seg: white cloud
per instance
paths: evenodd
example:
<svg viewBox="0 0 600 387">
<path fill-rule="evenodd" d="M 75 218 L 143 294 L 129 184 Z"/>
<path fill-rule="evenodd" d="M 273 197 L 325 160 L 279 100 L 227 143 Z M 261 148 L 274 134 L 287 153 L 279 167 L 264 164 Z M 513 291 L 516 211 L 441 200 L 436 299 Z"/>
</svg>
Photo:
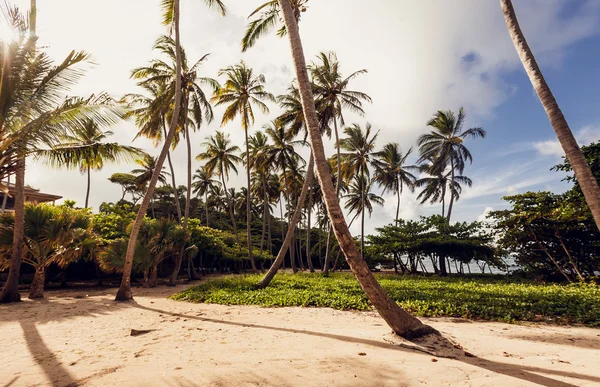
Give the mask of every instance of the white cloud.
<svg viewBox="0 0 600 387">
<path fill-rule="evenodd" d="M 551 140 L 536 142 L 532 144 L 534 149 L 542 156 L 551 156 L 560 157 L 564 156 L 563 150 L 558 140 Z M 595 126 L 589 125 L 582 128 L 575 133 L 575 137 L 580 146 L 589 144 L 600 139 L 600 126 Z"/>
<path fill-rule="evenodd" d="M 477 217 L 477 221 L 482 222 L 487 220 L 487 215 L 492 211 L 494 211 L 494 208 L 490 206 L 486 206 L 483 212 Z"/>
</svg>

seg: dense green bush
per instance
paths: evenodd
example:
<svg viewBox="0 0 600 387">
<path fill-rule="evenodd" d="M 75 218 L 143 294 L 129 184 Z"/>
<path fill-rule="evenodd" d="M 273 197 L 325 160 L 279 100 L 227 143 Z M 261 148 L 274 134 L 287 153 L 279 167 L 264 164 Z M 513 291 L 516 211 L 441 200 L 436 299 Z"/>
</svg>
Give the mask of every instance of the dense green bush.
<svg viewBox="0 0 600 387">
<path fill-rule="evenodd" d="M 600 327 L 600 288 L 595 285 L 551 285 L 526 282 L 508 282 L 502 277 L 474 278 L 464 277 L 436 277 L 379 275 L 378 279 L 388 294 L 404 308 L 416 315 L 431 317 L 444 316 L 512 322 L 517 321 L 542 321 L 558 323 L 579 323 Z M 257 275 L 231 276 L 211 280 L 173 296 L 177 300 L 235 305 L 257 305 L 269 307 L 288 306 L 303 306 L 328 307 L 344 310 L 369 310 L 371 305 L 351 274 L 336 274 L 328 278 L 315 274 L 278 274 L 269 287 L 259 291 L 255 287 L 261 277 Z"/>
</svg>

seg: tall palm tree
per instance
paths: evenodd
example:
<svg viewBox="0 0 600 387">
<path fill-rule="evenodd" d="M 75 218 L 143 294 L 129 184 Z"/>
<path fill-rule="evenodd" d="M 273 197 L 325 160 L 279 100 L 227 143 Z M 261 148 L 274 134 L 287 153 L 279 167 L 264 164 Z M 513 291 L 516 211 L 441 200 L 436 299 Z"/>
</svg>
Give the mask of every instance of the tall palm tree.
<svg viewBox="0 0 600 387">
<path fill-rule="evenodd" d="M 374 151 L 375 147 L 375 143 L 379 132 L 372 134 L 372 126 L 367 123 L 364 133 L 358 123 L 344 129 L 345 137 L 339 141 L 338 147 L 345 151 L 341 154 L 342 160 L 342 164 L 341 168 L 342 178 L 348 182 L 358 176 L 359 179 L 357 187 L 362 189 L 355 191 L 362 195 L 360 209 L 366 208 L 367 184 L 370 188 L 370 171 L 369 167 L 374 163 L 375 157 Z M 364 251 L 364 235 L 361 238 L 361 255 Z M 361 211 L 362 217 L 362 229 L 364 234 L 364 211 Z"/>
<path fill-rule="evenodd" d="M 111 131 L 102 131 L 94 121 L 90 120 L 86 120 L 83 127 L 75 129 L 72 134 L 66 134 L 61 137 L 60 145 L 38 152 L 36 156 L 46 160 L 51 165 L 55 167 L 78 168 L 82 174 L 87 174 L 87 185 L 85 203 L 84 208 L 88 208 L 91 180 L 91 170 L 100 171 L 106 162 L 135 161 L 136 157 L 142 156 L 145 153 L 138 148 L 112 143 L 105 142 L 106 139 L 113 134 Z"/>
<path fill-rule="evenodd" d="M 380 185 L 383 189 L 382 195 L 389 191 L 397 195 L 396 223 L 399 221 L 399 215 L 401 196 L 404 187 L 408 187 L 412 191 L 414 191 L 414 183 L 417 179 L 410 171 L 417 171 L 418 167 L 414 165 L 406 165 L 406 161 L 412 152 L 412 148 L 403 154 L 398 143 L 389 143 L 385 145 L 381 151 L 375 153 L 376 158 L 374 161 L 375 171 L 373 181 Z"/>
<path fill-rule="evenodd" d="M 245 134 L 247 175 L 247 187 L 251 186 L 250 176 L 252 166 L 249 159 L 250 155 L 249 148 L 249 129 L 254 123 L 254 112 L 253 108 L 256 107 L 264 113 L 268 113 L 269 109 L 263 101 L 274 101 L 275 99 L 271 93 L 266 92 L 264 86 L 265 82 L 265 78 L 263 74 L 255 75 L 253 70 L 242 61 L 238 64 L 221 70 L 218 75 L 226 77 L 225 84 L 216 91 L 212 99 L 216 106 L 226 105 L 226 109 L 223 115 L 221 125 L 225 125 L 239 116 L 241 118 L 242 128 Z M 251 236 L 251 222 L 250 197 L 248 194 L 246 207 L 247 217 L 247 244 L 248 252 L 253 271 L 256 272 L 256 267 L 252 253 Z"/>
<path fill-rule="evenodd" d="M 178 118 L 177 129 L 174 140 L 173 147 L 179 142 L 180 132 L 186 140 L 187 170 L 187 186 L 183 222 L 183 232 L 187 230 L 191 200 L 192 180 L 192 153 L 190 135 L 190 127 L 194 130 L 199 129 L 205 121 L 209 123 L 213 120 L 212 108 L 202 86 L 210 86 L 214 91 L 218 86 L 218 82 L 211 78 L 198 76 L 200 66 L 207 60 L 208 54 L 203 56 L 192 65 L 189 64 L 185 50 L 181 47 L 180 52 L 182 70 L 181 89 L 182 107 Z M 173 113 L 171 101 L 173 100 L 175 93 L 176 64 L 177 60 L 174 40 L 169 36 L 161 36 L 157 41 L 154 48 L 163 54 L 168 60 L 156 59 L 152 60 L 148 66 L 135 69 L 132 73 L 132 78 L 140 80 L 139 85 L 146 88 L 159 88 L 163 91 L 159 98 L 152 101 L 151 105 L 158 105 L 150 111 L 155 117 L 146 121 L 146 125 L 142 127 L 141 132 L 150 131 L 155 136 L 160 134 L 155 125 L 163 117 L 169 117 Z M 176 258 L 176 263 L 168 284 L 174 286 L 179 272 L 184 250 L 182 246 L 180 257 Z"/>
<path fill-rule="evenodd" d="M 156 148 L 167 134 L 167 122 L 165 108 L 172 108 L 171 100 L 166 100 L 166 95 L 164 92 L 165 84 L 154 83 L 138 83 L 139 86 L 145 89 L 150 96 L 142 94 L 127 94 L 121 99 L 130 107 L 124 118 L 135 117 L 135 123 L 140 129 L 133 140 L 143 136 L 151 140 Z M 170 148 L 167 153 L 167 161 L 170 169 L 171 183 L 174 197 L 178 197 L 177 187 L 174 168 L 171 157 Z M 179 200 L 176 200 L 175 203 L 178 219 L 182 220 L 182 213 Z M 177 132 L 174 137 L 172 149 L 179 142 Z"/>
<path fill-rule="evenodd" d="M 318 60 L 311 65 L 310 69 L 314 85 L 314 92 L 317 97 L 317 104 L 321 107 L 320 111 L 321 115 L 321 126 L 333 122 L 337 154 L 337 181 L 341 182 L 341 157 L 340 140 L 338 130 L 338 120 L 342 126 L 345 125 L 343 110 L 349 110 L 364 116 L 364 111 L 362 105 L 364 101 L 371 102 L 371 98 L 365 93 L 357 91 L 348 90 L 349 83 L 359 75 L 367 73 L 365 69 L 355 71 L 345 78 L 340 71 L 340 65 L 335 52 L 323 53 L 318 54 Z M 339 183 L 336 189 L 339 196 Z"/>
<path fill-rule="evenodd" d="M 205 151 L 197 155 L 196 159 L 202 161 L 206 161 L 204 168 L 209 177 L 215 174 L 220 177 L 228 204 L 233 230 L 237 240 L 240 245 L 238 232 L 234 214 L 232 202 L 233 198 L 229 197 L 226 182 L 229 178 L 230 171 L 238 173 L 236 165 L 243 160 L 236 154 L 240 152 L 239 146 L 232 146 L 229 136 L 218 130 L 215 135 L 208 137 L 202 145 L 205 147 Z"/>
<path fill-rule="evenodd" d="M 18 282 L 20 270 L 24 230 L 24 200 L 25 158 L 43 148 L 58 146 L 61 136 L 81 129 L 85 120 L 92 119 L 102 126 L 114 124 L 117 120 L 116 114 L 121 114 L 120 109 L 111 106 L 111 100 L 105 95 L 94 96 L 87 98 L 65 98 L 65 94 L 79 79 L 84 73 L 77 67 L 88 61 L 88 53 L 71 51 L 61 63 L 56 65 L 44 51 L 36 49 L 37 38 L 35 25 L 36 15 L 35 1 L 32 1 L 29 23 L 16 7 L 7 7 L 3 11 L 7 22 L 14 32 L 15 39 L 2 43 L 0 50 L 0 85 L 0 138 L 2 138 L 3 167 L 9 167 L 8 172 L 2 172 L 3 177 L 15 173 L 15 218 L 12 249 L 8 277 L 0 294 L 0 302 L 10 302 L 19 301 Z"/>
<path fill-rule="evenodd" d="M 181 110 L 182 100 L 182 63 L 180 37 L 180 0 L 162 0 L 163 18 L 163 23 L 171 28 L 175 36 L 176 77 L 173 112 L 168 132 L 165 138 L 164 144 L 157 162 L 157 167 L 153 176 L 148 186 L 148 189 L 141 204 L 132 227 L 128 244 L 121 285 L 116 296 L 116 301 L 124 301 L 133 299 L 130 286 L 130 280 L 137 239 L 143 220 L 144 215 L 151 199 L 158 179 L 158 175 L 161 170 L 168 151 L 177 130 L 178 122 L 178 118 Z M 222 14 L 225 15 L 225 8 L 220 0 L 204 0 L 208 6 L 219 8 Z"/>
<path fill-rule="evenodd" d="M 331 177 L 330 167 L 327 161 L 321 136 L 321 131 L 314 103 L 314 99 L 306 65 L 303 47 L 298 28 L 296 16 L 290 0 L 278 0 L 281 13 L 285 22 L 287 33 L 289 37 L 294 65 L 296 73 L 313 155 L 319 181 L 325 200 L 329 217 L 338 240 L 350 267 L 368 298 L 395 333 L 407 338 L 414 338 L 438 332 L 423 324 L 417 319 L 399 307 L 395 302 L 390 299 L 374 277 L 355 245 L 345 220 Z"/>
<path fill-rule="evenodd" d="M 365 224 L 365 210 L 368 211 L 370 217 L 373 211 L 373 204 L 383 206 L 385 200 L 371 191 L 372 185 L 367 176 L 355 175 L 348 187 L 348 192 L 343 197 L 346 201 L 345 207 L 349 210 L 349 214 L 356 213 L 355 217 L 359 215 L 361 216 L 361 254 L 364 254 L 364 240 L 365 232 L 364 228 Z"/>
<path fill-rule="evenodd" d="M 274 167 L 267 162 L 267 151 L 269 147 L 269 139 L 263 132 L 259 131 L 254 136 L 250 136 L 249 141 L 250 158 L 244 156 L 247 160 L 251 160 L 252 168 L 252 181 L 254 182 L 251 187 L 251 194 L 262 199 L 262 227 L 260 249 L 262 252 L 267 229 L 267 223 L 270 212 L 269 195 L 267 184 L 268 178 Z"/>
<path fill-rule="evenodd" d="M 433 160 L 431 167 L 433 174 L 443 173 L 448 167 L 450 172 L 450 180 L 454 181 L 455 174 L 463 174 L 466 162 L 472 163 L 472 157 L 470 152 L 463 142 L 470 138 L 485 138 L 486 132 L 483 128 L 477 127 L 463 130 L 463 126 L 466 116 L 464 109 L 460 107 L 458 115 L 451 111 L 438 111 L 429 121 L 427 125 L 433 128 L 432 132 L 419 136 L 418 143 L 421 156 L 419 162 L 426 160 Z M 448 207 L 447 219 L 450 221 L 455 195 L 451 195 Z"/>
<path fill-rule="evenodd" d="M 208 192 L 213 192 L 215 188 L 219 183 L 218 181 L 212 178 L 212 174 L 207 173 L 205 168 L 198 168 L 195 173 L 193 177 L 193 192 L 198 195 L 204 196 L 206 227 L 210 227 L 209 222 L 208 197 Z"/>
<path fill-rule="evenodd" d="M 511 0 L 501 0 L 501 5 L 509 34 L 526 72 L 543 106 L 566 156 L 573 169 L 576 178 L 579 184 L 599 230 L 600 230 L 600 187 L 572 133 L 568 124 L 542 73 L 521 29 Z"/>
</svg>

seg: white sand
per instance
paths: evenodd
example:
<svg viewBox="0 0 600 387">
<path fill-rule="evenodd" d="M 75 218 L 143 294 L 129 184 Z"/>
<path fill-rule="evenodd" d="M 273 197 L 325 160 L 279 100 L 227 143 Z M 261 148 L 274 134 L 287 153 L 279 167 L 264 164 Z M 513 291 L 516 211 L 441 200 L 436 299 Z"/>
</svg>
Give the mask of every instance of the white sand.
<svg viewBox="0 0 600 387">
<path fill-rule="evenodd" d="M 0 386 L 69 385 L 102 386 L 416 386 L 585 386 L 600 385 L 600 330 L 587 328 L 474 322 L 452 319 L 428 319 L 427 322 L 461 344 L 477 358 L 445 359 L 391 345 L 382 339 L 390 331 L 375 313 L 337 311 L 329 309 L 236 307 L 168 301 L 165 297 L 185 287 L 174 288 L 134 289 L 135 303 L 118 304 L 112 301 L 115 290 L 51 292 L 44 301 L 26 301 L 16 305 L 0 306 L 1 353 L 0 358 Z M 130 329 L 155 330 L 139 336 L 130 336 Z"/>
</svg>

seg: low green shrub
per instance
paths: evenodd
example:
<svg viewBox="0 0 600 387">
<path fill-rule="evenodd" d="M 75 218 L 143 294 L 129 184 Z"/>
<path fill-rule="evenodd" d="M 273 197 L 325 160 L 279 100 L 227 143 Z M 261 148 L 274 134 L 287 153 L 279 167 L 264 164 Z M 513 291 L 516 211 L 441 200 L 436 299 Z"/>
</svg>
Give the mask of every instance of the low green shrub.
<svg viewBox="0 0 600 387">
<path fill-rule="evenodd" d="M 578 323 L 600 327 L 600 286 L 580 284 L 573 285 L 541 284 L 526 282 L 508 282 L 502 278 L 488 278 L 450 277 L 444 278 L 434 277 L 377 275 L 380 284 L 399 305 L 417 316 L 436 317 L 447 316 L 510 322 L 521 321 L 543 321 L 561 324 L 568 323 Z M 308 307 L 327 307 L 343 310 L 370 310 L 371 305 L 352 275 L 344 273 L 337 273 L 326 278 L 319 274 L 278 274 L 267 289 L 257 290 L 256 285 L 262 276 L 256 275 L 243 275 L 215 278 L 173 296 L 175 300 L 233 305 L 257 305 L 267 307 L 303 306 Z"/>
</svg>

